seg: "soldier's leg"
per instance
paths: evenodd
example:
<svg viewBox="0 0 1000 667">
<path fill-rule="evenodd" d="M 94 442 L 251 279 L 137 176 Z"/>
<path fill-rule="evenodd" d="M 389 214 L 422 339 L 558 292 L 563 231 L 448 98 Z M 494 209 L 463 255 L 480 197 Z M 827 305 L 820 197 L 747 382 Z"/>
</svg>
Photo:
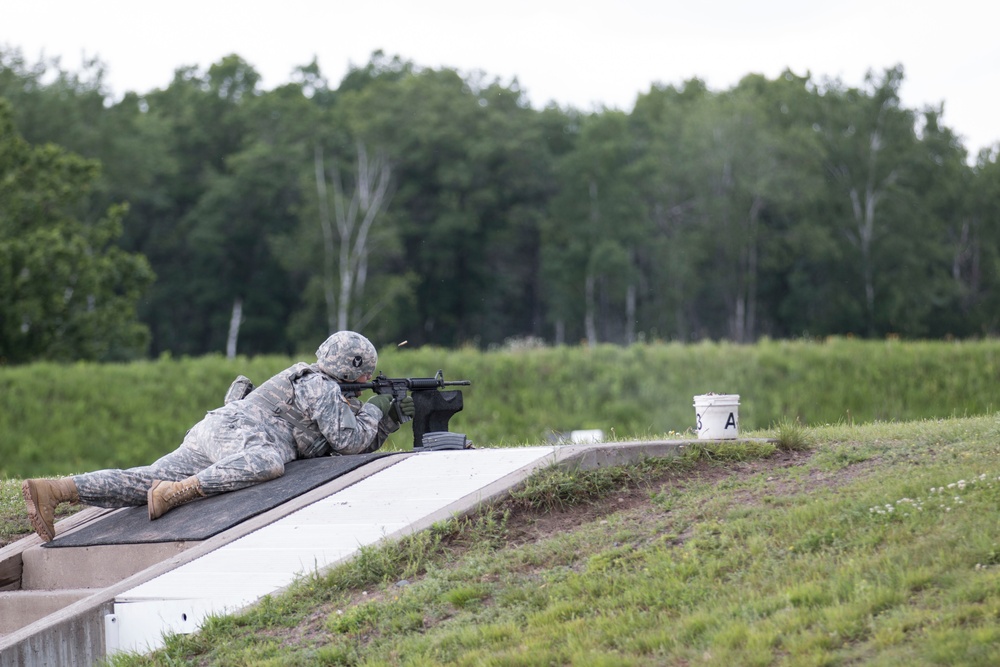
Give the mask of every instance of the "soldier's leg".
<svg viewBox="0 0 1000 667">
<path fill-rule="evenodd" d="M 241 489 L 284 475 L 285 459 L 280 449 L 266 445 L 258 445 L 245 448 L 218 461 L 196 475 L 201 484 L 201 489 L 207 496 Z"/>
<path fill-rule="evenodd" d="M 203 494 L 210 495 L 237 490 L 284 475 L 284 463 L 295 459 L 294 445 L 271 441 L 256 422 L 237 416 L 209 413 L 196 434 L 192 428 L 191 446 L 206 455 L 214 463 L 195 474 Z"/>
<path fill-rule="evenodd" d="M 147 501 L 147 493 L 153 480 L 163 480 L 178 481 L 193 475 L 211 465 L 212 461 L 202 453 L 189 447 L 183 446 L 150 465 L 122 470 L 109 469 L 82 474 L 74 477 L 81 502 L 90 505 L 112 508 L 144 505 Z"/>
<path fill-rule="evenodd" d="M 150 520 L 154 520 L 176 507 L 201 497 L 214 495 L 245 488 L 282 475 L 284 471 L 284 460 L 279 448 L 265 445 L 248 447 L 225 457 L 199 472 L 181 480 L 173 481 L 154 481 L 147 492 L 146 501 Z"/>
</svg>

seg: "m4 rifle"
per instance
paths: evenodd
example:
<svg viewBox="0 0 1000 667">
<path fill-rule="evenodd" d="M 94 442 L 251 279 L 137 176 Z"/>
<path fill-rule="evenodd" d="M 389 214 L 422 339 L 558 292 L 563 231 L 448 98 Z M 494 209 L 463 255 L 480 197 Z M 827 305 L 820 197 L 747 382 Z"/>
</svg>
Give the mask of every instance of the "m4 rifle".
<svg viewBox="0 0 1000 667">
<path fill-rule="evenodd" d="M 369 389 L 377 394 L 390 395 L 394 398 L 394 419 L 402 423 L 410 420 L 398 411 L 398 403 L 409 394 L 414 400 L 413 433 L 415 451 L 430 450 L 465 449 L 472 447 L 465 434 L 448 432 L 449 419 L 463 408 L 463 396 L 461 390 L 443 389 L 447 387 L 472 385 L 470 380 L 445 381 L 442 369 L 434 377 L 414 378 L 388 378 L 381 372 L 368 383 L 340 383 L 341 391 L 356 394 Z"/>
</svg>

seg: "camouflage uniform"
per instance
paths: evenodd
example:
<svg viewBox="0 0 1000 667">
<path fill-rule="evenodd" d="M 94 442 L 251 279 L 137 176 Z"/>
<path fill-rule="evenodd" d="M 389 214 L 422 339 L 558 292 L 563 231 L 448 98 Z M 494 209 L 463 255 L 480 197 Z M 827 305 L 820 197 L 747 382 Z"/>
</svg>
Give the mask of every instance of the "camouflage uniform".
<svg viewBox="0 0 1000 667">
<path fill-rule="evenodd" d="M 352 381 L 364 372 L 373 372 L 377 358 L 372 347 L 363 355 L 347 356 L 346 366 L 335 360 L 344 358 L 343 339 L 334 334 L 317 350 L 318 364 L 299 363 L 274 376 L 247 396 L 208 413 L 205 418 L 189 430 L 179 448 L 150 465 L 124 470 L 104 470 L 74 476 L 82 503 L 104 507 L 145 505 L 152 480 L 180 481 L 193 475 L 197 477 L 205 494 L 210 495 L 236 490 L 281 476 L 286 463 L 296 459 L 338 454 L 356 454 L 376 451 L 399 426 L 390 416 L 383 416 L 379 408 L 343 394 L 336 380 Z M 287 396 L 291 417 L 283 416 L 266 397 Z M 367 339 L 353 334 L 369 345 Z"/>
</svg>

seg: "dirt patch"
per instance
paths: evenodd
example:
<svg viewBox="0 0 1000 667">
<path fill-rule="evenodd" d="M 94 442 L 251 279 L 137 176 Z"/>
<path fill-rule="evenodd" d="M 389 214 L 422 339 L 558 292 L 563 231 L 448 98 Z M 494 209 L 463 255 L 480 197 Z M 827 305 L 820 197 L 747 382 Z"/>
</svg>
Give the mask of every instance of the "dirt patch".
<svg viewBox="0 0 1000 667">
<path fill-rule="evenodd" d="M 737 463 L 723 464 L 710 461 L 702 461 L 683 471 L 666 470 L 647 479 L 643 484 L 624 489 L 590 502 L 542 513 L 523 511 L 513 511 L 508 519 L 507 526 L 510 545 L 516 546 L 534 543 L 559 532 L 570 531 L 583 525 L 606 518 L 612 514 L 642 509 L 651 509 L 651 492 L 682 492 L 691 485 L 715 484 L 734 475 L 747 477 L 804 464 L 813 456 L 811 452 L 779 452 L 767 458 Z M 781 495 L 792 492 L 791 483 L 775 479 L 774 494 Z M 753 503 L 756 499 L 748 494 L 744 501 Z M 826 477 L 821 473 L 813 471 L 817 478 Z"/>
</svg>

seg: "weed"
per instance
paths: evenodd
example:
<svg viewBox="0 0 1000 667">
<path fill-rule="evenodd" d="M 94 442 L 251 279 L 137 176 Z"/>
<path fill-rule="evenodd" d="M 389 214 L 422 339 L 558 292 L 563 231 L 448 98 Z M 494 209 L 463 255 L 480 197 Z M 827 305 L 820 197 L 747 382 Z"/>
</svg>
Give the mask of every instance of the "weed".
<svg viewBox="0 0 1000 667">
<path fill-rule="evenodd" d="M 487 592 L 484 588 L 477 586 L 462 585 L 448 591 L 442 596 L 444 600 L 460 609 L 464 608 L 487 597 Z"/>
<path fill-rule="evenodd" d="M 793 421 L 784 416 L 774 428 L 777 433 L 776 438 L 778 450 L 789 452 L 792 451 L 805 451 L 811 448 L 812 444 L 812 440 L 806 428 L 797 419 Z"/>
</svg>

